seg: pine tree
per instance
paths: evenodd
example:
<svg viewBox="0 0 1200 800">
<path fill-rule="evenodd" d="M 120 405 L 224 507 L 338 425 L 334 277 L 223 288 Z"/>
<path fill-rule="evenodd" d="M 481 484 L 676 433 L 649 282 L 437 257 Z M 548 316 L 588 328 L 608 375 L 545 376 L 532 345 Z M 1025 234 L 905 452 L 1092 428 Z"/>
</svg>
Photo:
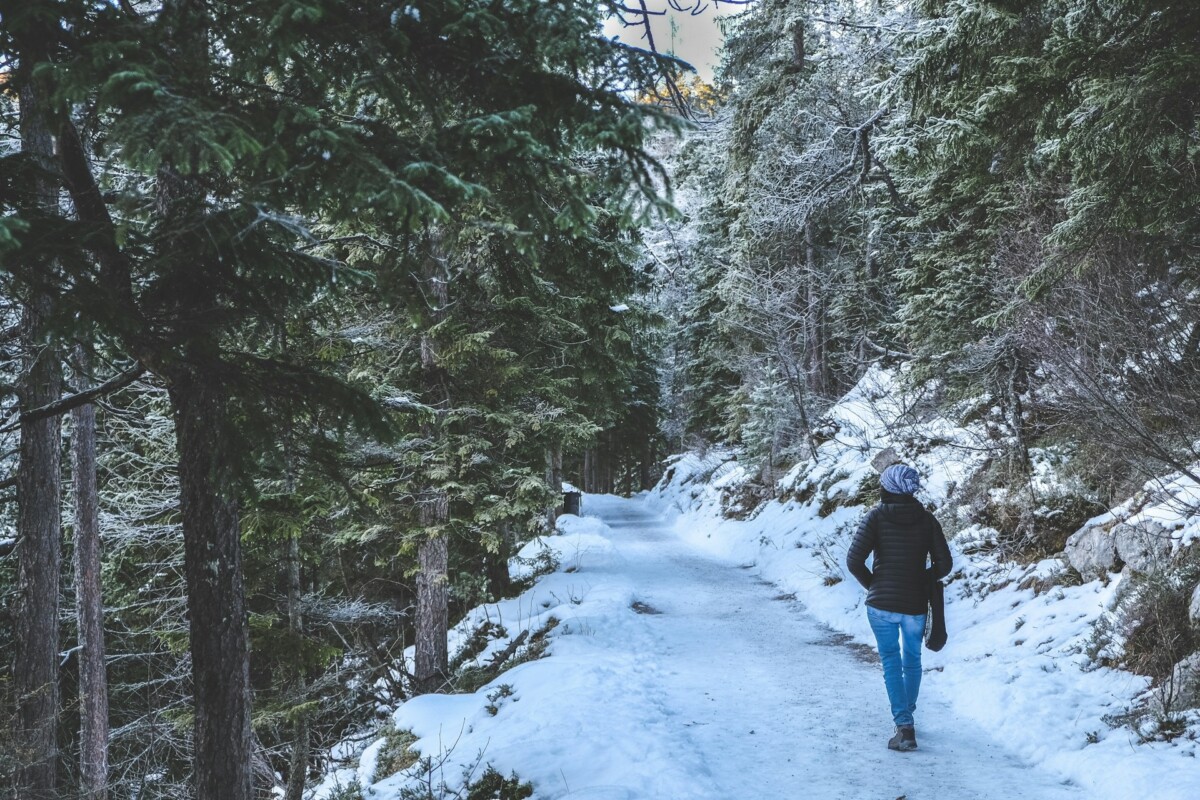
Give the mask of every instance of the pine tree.
<svg viewBox="0 0 1200 800">
<path fill-rule="evenodd" d="M 846 389 L 895 336 L 889 325 L 895 295 L 888 287 L 905 254 L 882 244 L 889 223 L 912 212 L 891 171 L 895 165 L 878 144 L 892 128 L 892 108 L 875 87 L 890 77 L 897 58 L 897 29 L 904 25 L 903 16 L 853 3 L 771 0 L 728 22 L 725 55 L 719 78 L 726 85 L 725 102 L 716 123 L 689 142 L 678 161 L 685 188 L 703 199 L 689 210 L 687 272 L 691 295 L 678 315 L 682 355 L 674 371 L 677 393 L 694 403 L 691 428 L 711 439 L 740 443 L 744 432 L 757 439 L 762 432 L 747 429 L 751 398 L 782 377 L 799 424 L 794 430 L 803 451 L 811 421 L 830 400 Z"/>
<path fill-rule="evenodd" d="M 907 339 L 945 375 L 961 347 L 989 335 L 990 323 L 1010 302 L 1016 282 L 1005 274 L 999 258 L 1003 240 L 1038 212 L 1038 183 L 1053 178 L 1030 169 L 1039 132 L 1061 107 L 1061 85 L 1045 71 L 1042 53 L 1055 11 L 1049 3 L 973 3 L 925 3 L 921 11 L 930 17 L 921 23 L 900 77 L 913 106 L 903 132 L 894 135 L 891 144 L 903 177 L 899 184 L 919 211 L 907 224 L 919 244 L 901 275 L 904 299 L 898 317 Z M 985 363 L 963 365 L 967 375 L 992 368 Z"/>
</svg>

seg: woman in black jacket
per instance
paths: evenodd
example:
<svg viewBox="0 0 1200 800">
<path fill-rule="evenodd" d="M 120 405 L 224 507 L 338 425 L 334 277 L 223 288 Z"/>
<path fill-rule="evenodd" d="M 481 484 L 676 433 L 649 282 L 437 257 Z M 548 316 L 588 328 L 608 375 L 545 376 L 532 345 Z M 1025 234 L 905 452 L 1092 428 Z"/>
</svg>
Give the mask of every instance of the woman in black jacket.
<svg viewBox="0 0 1200 800">
<path fill-rule="evenodd" d="M 882 499 L 863 519 L 848 553 L 846 563 L 849 570 L 868 591 L 867 604 L 868 619 L 876 637 L 896 731 L 887 744 L 890 749 L 904 751 L 916 750 L 914 714 L 921 681 L 921 646 L 929 597 L 926 558 L 931 557 L 933 577 L 940 580 L 952 569 L 952 558 L 940 524 L 913 496 L 920 486 L 919 475 L 912 467 L 896 463 L 881 473 Z M 866 558 L 874 553 L 872 568 L 866 567 Z"/>
</svg>

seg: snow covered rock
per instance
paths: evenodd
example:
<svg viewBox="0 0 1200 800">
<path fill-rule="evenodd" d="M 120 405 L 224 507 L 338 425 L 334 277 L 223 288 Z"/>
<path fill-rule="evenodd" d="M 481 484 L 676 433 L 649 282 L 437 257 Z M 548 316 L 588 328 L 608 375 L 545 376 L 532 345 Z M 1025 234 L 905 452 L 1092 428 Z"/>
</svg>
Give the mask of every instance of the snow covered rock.
<svg viewBox="0 0 1200 800">
<path fill-rule="evenodd" d="M 1117 563 L 1117 552 L 1114 531 L 1101 526 L 1088 526 L 1071 535 L 1066 542 L 1065 549 L 1066 556 L 1072 567 L 1085 577 L 1098 577 L 1113 569 Z"/>
<path fill-rule="evenodd" d="M 1147 572 L 1167 564 L 1171 551 L 1171 530 L 1153 520 L 1145 520 L 1136 524 L 1122 523 L 1111 529 L 1116 552 L 1120 559 L 1134 571 Z"/>
<path fill-rule="evenodd" d="M 871 461 L 871 465 L 877 472 L 881 473 L 889 466 L 903 461 L 893 447 L 887 447 L 877 454 Z"/>
<path fill-rule="evenodd" d="M 1196 708 L 1200 708 L 1200 650 L 1182 659 L 1173 669 L 1169 685 L 1171 689 L 1172 699 L 1172 705 L 1176 710 Z"/>
<path fill-rule="evenodd" d="M 1135 522 L 1124 522 L 1114 525 L 1089 525 L 1071 535 L 1065 545 L 1066 556 L 1073 567 L 1084 576 L 1097 577 L 1115 569 L 1122 563 L 1139 572 L 1146 572 L 1165 565 L 1169 560 L 1172 548 L 1172 530 L 1153 519 L 1143 519 Z"/>
<path fill-rule="evenodd" d="M 1193 625 L 1200 626 L 1200 583 L 1198 583 L 1192 593 L 1189 608 L 1189 617 Z"/>
</svg>

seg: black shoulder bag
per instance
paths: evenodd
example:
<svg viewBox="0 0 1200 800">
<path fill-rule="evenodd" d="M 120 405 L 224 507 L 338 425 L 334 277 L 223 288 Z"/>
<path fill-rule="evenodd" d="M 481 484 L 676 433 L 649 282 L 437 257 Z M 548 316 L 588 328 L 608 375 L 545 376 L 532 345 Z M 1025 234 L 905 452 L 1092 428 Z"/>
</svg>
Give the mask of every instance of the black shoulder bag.
<svg viewBox="0 0 1200 800">
<path fill-rule="evenodd" d="M 945 621 L 944 596 L 944 588 L 941 580 L 936 577 L 932 567 L 926 571 L 929 601 L 929 610 L 926 627 L 925 646 L 930 650 L 936 652 L 941 650 L 947 642 L 947 633 Z M 928 551 L 932 554 L 932 540 Z"/>
</svg>

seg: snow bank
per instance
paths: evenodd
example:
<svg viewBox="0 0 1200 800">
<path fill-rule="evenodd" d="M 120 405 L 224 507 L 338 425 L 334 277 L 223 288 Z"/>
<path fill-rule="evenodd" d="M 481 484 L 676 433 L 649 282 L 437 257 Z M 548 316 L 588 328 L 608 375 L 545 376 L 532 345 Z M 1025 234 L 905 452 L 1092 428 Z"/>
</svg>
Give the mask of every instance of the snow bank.
<svg viewBox="0 0 1200 800">
<path fill-rule="evenodd" d="M 518 664 L 472 694 L 425 694 L 398 705 L 392 715 L 396 729 L 411 731 L 417 738 L 414 748 L 432 761 L 432 776 L 416 768 L 394 775 L 375 775 L 375 763 L 385 739 L 344 746 L 341 755 L 350 765 L 330 773 L 309 798 L 323 800 L 355 780 L 371 800 L 395 800 L 403 787 L 414 787 L 429 779 L 457 790 L 468 776 L 478 779 L 487 764 L 516 765 L 521 780 L 540 785 L 600 786 L 627 781 L 630 770 L 643 769 L 646 787 L 674 785 L 686 778 L 687 764 L 663 770 L 674 761 L 660 715 L 631 678 L 643 670 L 637 656 L 638 643 L 646 641 L 645 619 L 632 609 L 636 588 L 621 574 L 624 561 L 608 537 L 609 528 L 598 519 L 565 515 L 558 520 L 559 535 L 541 537 L 523 547 L 511 565 L 514 575 L 526 574 L 537 566 L 554 565 L 554 570 L 519 597 L 476 608 L 450 632 L 450 653 L 455 653 L 485 621 L 501 627 L 504 633 L 491 641 L 472 662 L 484 664 L 524 631 L 535 632 L 558 620 L 548 635 L 547 657 Z M 626 758 L 594 760 L 587 751 L 588 739 L 612 727 L 644 732 L 640 737 L 618 746 Z M 617 650 L 605 642 L 628 641 L 630 648 Z M 626 795 L 586 795 L 598 799 Z"/>
<path fill-rule="evenodd" d="M 1096 797 L 1123 798 L 1149 795 L 1159 800 L 1200 798 L 1199 714 L 1191 711 L 1189 735 L 1170 742 L 1139 743 L 1136 732 L 1105 720 L 1138 704 L 1150 687 L 1147 679 L 1122 671 L 1096 667 L 1087 654 L 1095 621 L 1106 613 L 1124 577 L 1119 574 L 1076 586 L 1053 586 L 1053 576 L 1066 571 L 1066 563 L 1054 558 L 1029 566 L 998 562 L 978 553 L 978 545 L 995 532 L 977 527 L 964 529 L 950 544 L 957 564 L 946 592 L 949 643 L 941 653 L 925 652 L 925 671 L 937 673 L 922 690 L 943 693 L 959 713 L 980 723 L 1017 754 L 1091 790 Z M 871 460 L 888 448 L 922 474 L 923 488 L 917 497 L 937 511 L 951 534 L 960 518 L 953 504 L 954 492 L 984 463 L 979 439 L 989 435 L 983 422 L 962 426 L 945 419 L 922 417 L 918 431 L 912 410 L 921 400 L 901 392 L 895 376 L 875 369 L 830 412 L 817 463 L 801 463 L 778 482 L 779 499 L 763 504 L 746 519 L 728 519 L 723 504 L 748 477 L 730 451 L 676 457 L 649 499 L 671 513 L 679 536 L 738 565 L 753 565 L 764 578 L 793 593 L 822 622 L 867 644 L 875 643 L 864 614 L 865 593 L 844 568 L 845 555 L 861 514 L 878 499 L 862 489 L 874 473 Z M 1181 478 L 1158 487 L 1151 503 L 1144 498 L 1089 522 L 1088 526 L 1143 516 L 1178 532 L 1177 543 L 1200 537 L 1200 520 L 1187 516 L 1200 488 Z M 1053 482 L 1044 469 L 1034 479 Z"/>
</svg>

